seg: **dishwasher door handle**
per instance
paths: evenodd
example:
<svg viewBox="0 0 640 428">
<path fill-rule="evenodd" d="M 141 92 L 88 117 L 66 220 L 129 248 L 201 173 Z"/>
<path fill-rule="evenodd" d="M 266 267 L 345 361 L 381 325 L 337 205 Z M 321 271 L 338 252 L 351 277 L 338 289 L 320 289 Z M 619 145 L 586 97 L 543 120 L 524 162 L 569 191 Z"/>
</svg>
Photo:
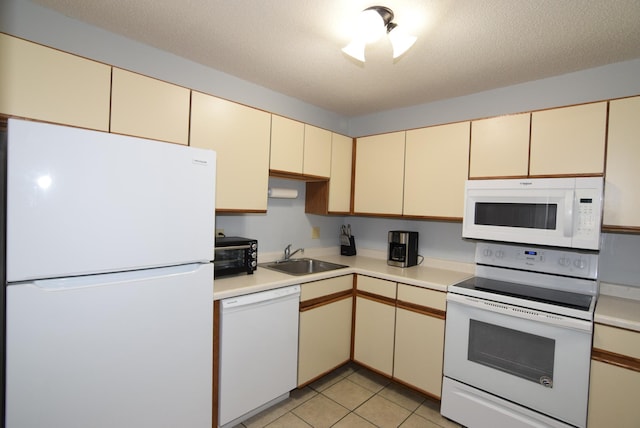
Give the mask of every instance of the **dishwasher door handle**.
<svg viewBox="0 0 640 428">
<path fill-rule="evenodd" d="M 298 298 L 300 293 L 300 284 L 291 286 L 260 292 L 225 299 L 221 301 L 222 311 L 229 309 L 237 308 L 280 300 L 292 298 Z"/>
</svg>

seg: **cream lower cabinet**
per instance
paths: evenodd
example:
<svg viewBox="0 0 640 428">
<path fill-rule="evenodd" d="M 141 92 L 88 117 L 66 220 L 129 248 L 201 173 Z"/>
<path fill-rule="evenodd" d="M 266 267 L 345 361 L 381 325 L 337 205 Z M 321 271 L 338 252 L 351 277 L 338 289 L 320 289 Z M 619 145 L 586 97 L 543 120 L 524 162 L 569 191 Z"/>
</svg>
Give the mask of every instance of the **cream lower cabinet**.
<svg viewBox="0 0 640 428">
<path fill-rule="evenodd" d="M 393 363 L 395 328 L 395 320 L 396 310 L 395 305 L 396 283 L 390 281 L 359 275 L 356 281 L 356 304 L 355 315 L 354 348 L 353 357 L 354 361 L 385 375 L 391 377 L 393 373 Z"/>
<path fill-rule="evenodd" d="M 607 153 L 607 160 L 605 180 L 605 190 L 603 228 L 616 229 L 626 229 L 640 233 L 640 193 L 637 188 L 640 181 L 640 169 L 638 163 L 640 159 L 640 97 L 634 97 L 610 101 Z"/>
<path fill-rule="evenodd" d="M 533 112 L 531 122 L 531 141 L 529 167 L 531 176 L 585 174 L 589 175 L 600 174 L 604 173 L 604 164 L 607 118 L 607 102 L 595 103 Z"/>
<path fill-rule="evenodd" d="M 405 138 L 405 131 L 386 134 L 376 135 L 357 139 L 356 148 L 355 180 L 354 195 L 354 210 L 356 214 L 402 215 L 403 197 Z"/>
<path fill-rule="evenodd" d="M 267 212 L 267 202 L 269 167 L 270 117 L 269 113 L 195 91 L 192 93 L 190 146 L 215 150 L 217 154 L 216 206 L 217 212 Z"/>
<path fill-rule="evenodd" d="M 125 70 L 114 68 L 112 80 L 111 115 L 111 132 L 153 139 L 186 145 L 189 141 L 190 90 L 182 87 Z"/>
<path fill-rule="evenodd" d="M 464 189 L 468 171 L 470 122 L 456 123 L 412 130 L 406 132 L 403 211 L 403 215 L 410 216 L 452 219 L 462 219 L 464 207 Z"/>
<path fill-rule="evenodd" d="M 420 287 L 359 275 L 356 282 L 356 301 L 353 357 L 354 361 L 436 398 L 440 399 L 443 364 L 446 293 Z"/>
<path fill-rule="evenodd" d="M 111 84 L 111 70 L 110 66 L 6 35 L 0 33 L 0 113 L 4 114 L 104 131 L 109 131 L 110 88 Z"/>
<path fill-rule="evenodd" d="M 420 390 L 433 397 L 439 399 L 441 395 L 443 366 L 446 298 L 446 293 L 404 284 L 398 284 L 397 308 L 395 324 L 395 341 L 393 378 Z"/>
<path fill-rule="evenodd" d="M 317 379 L 350 360 L 352 318 L 353 306 L 353 275 L 344 276 L 302 284 L 301 289 L 299 340 L 298 385 L 303 386 Z"/>
<path fill-rule="evenodd" d="M 589 397 L 588 418 L 587 424 L 589 428 L 637 428 L 640 424 L 640 407 L 638 403 L 638 394 L 640 390 L 640 332 L 627 330 L 614 327 L 596 324 L 594 331 Z"/>
</svg>

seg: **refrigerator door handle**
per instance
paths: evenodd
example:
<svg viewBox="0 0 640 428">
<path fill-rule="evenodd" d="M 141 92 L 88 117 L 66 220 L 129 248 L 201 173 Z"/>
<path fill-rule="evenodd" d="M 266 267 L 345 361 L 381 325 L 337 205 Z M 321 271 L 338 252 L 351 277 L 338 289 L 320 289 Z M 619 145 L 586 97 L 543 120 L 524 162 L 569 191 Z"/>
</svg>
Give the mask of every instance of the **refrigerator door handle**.
<svg viewBox="0 0 640 428">
<path fill-rule="evenodd" d="M 143 281 L 152 279 L 156 277 L 164 277 L 170 275 L 187 275 L 195 272 L 208 264 L 198 263 L 179 265 L 169 267 L 155 268 L 131 271 L 71 277 L 46 279 L 26 282 L 44 291 L 53 292 L 67 291 L 85 288 L 115 285 L 119 283 L 129 283 L 135 281 Z"/>
</svg>

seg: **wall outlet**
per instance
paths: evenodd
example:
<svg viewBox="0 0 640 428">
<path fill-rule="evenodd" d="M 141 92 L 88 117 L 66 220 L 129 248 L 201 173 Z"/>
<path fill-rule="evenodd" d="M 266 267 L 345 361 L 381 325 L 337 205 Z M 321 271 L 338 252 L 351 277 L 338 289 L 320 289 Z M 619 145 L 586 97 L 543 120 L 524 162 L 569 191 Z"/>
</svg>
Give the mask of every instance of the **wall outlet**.
<svg viewBox="0 0 640 428">
<path fill-rule="evenodd" d="M 221 228 L 219 229 L 215 229 L 215 236 L 218 237 L 223 237 L 225 236 L 224 231 L 225 230 Z"/>
<path fill-rule="evenodd" d="M 319 239 L 320 235 L 320 228 L 318 227 L 312 227 L 311 238 L 314 239 Z"/>
</svg>

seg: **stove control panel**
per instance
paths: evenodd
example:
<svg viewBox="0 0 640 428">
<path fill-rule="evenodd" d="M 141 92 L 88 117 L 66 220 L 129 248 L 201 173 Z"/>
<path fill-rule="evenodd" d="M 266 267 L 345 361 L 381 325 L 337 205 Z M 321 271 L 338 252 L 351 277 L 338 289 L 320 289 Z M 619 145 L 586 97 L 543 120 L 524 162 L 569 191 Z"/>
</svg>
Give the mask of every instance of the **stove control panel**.
<svg viewBox="0 0 640 428">
<path fill-rule="evenodd" d="M 478 242 L 476 246 L 476 253 L 475 260 L 477 264 L 525 270 L 529 271 L 571 276 L 588 279 L 597 279 L 598 253 L 574 250 L 552 249 L 544 247 Z"/>
</svg>

